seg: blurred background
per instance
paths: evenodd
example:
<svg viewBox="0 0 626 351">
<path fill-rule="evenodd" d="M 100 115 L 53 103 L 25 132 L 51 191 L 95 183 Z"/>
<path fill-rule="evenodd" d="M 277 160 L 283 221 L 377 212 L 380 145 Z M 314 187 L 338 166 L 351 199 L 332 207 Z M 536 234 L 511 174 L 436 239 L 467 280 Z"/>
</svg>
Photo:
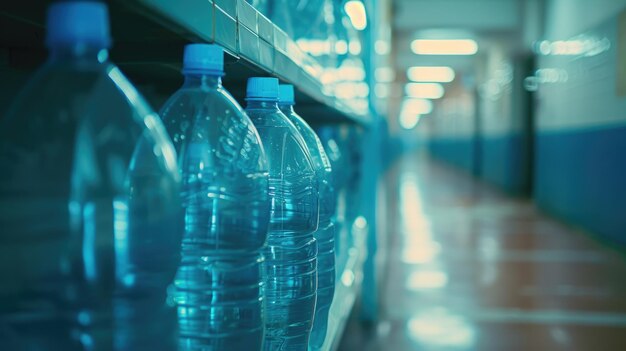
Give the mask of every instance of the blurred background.
<svg viewBox="0 0 626 351">
<path fill-rule="evenodd" d="M 181 83 L 180 60 L 183 46 L 190 42 L 217 42 L 228 52 L 225 85 L 242 105 L 247 77 L 258 75 L 275 76 L 296 86 L 297 111 L 317 130 L 338 175 L 339 200 L 337 217 L 341 225 L 336 289 L 325 346 L 326 350 L 626 350 L 626 138 L 626 0 L 188 0 L 179 2 L 155 0 L 108 0 L 114 44 L 110 56 L 157 110 Z M 46 50 L 43 44 L 46 1 L 4 1 L 0 7 L 0 110 L 3 114 L 37 66 L 46 60 Z"/>
</svg>

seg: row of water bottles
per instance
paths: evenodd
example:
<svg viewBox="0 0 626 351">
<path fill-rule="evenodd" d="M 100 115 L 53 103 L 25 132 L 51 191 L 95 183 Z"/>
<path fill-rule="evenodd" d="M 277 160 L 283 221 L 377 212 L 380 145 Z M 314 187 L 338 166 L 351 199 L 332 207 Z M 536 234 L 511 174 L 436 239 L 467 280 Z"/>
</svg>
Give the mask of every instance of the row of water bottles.
<svg viewBox="0 0 626 351">
<path fill-rule="evenodd" d="M 185 47 L 183 63 L 184 85 L 163 105 L 159 118 L 116 66 L 107 59 L 110 41 L 107 7 L 102 3 L 80 1 L 54 4 L 48 10 L 46 44 L 50 51 L 48 62 L 38 70 L 0 123 L 0 350 L 34 351 L 113 350 L 151 351 L 190 350 L 318 350 L 324 342 L 335 285 L 336 187 L 349 181 L 330 170 L 343 157 L 331 129 L 322 131 L 324 143 L 294 110 L 293 86 L 279 84 L 276 78 L 249 78 L 247 88 L 246 107 L 244 111 L 222 86 L 223 52 L 217 45 L 191 44 Z"/>
</svg>

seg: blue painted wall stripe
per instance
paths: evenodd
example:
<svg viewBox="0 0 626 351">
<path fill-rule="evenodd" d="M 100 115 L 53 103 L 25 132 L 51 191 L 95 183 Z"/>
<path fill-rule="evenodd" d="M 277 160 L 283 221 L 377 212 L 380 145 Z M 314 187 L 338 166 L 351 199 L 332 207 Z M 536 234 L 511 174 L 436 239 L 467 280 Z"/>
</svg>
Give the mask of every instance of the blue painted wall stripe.
<svg viewBox="0 0 626 351">
<path fill-rule="evenodd" d="M 529 185 L 530 171 L 528 170 L 529 164 L 527 160 L 528 154 L 526 140 L 522 134 L 517 133 L 497 136 L 483 136 L 481 139 L 481 169 L 480 173 L 483 178 L 510 193 L 518 195 L 525 194 L 529 191 Z"/>
<path fill-rule="evenodd" d="M 626 127 L 614 127 L 616 128 L 555 132 L 540 132 L 536 137 L 535 194 L 537 203 L 543 208 L 596 234 L 626 243 Z"/>
<path fill-rule="evenodd" d="M 469 171 L 471 172 L 474 168 L 475 160 L 474 144 L 475 140 L 472 136 L 465 138 L 444 138 L 434 139 L 429 142 L 429 149 L 432 155 L 446 162 Z"/>
</svg>

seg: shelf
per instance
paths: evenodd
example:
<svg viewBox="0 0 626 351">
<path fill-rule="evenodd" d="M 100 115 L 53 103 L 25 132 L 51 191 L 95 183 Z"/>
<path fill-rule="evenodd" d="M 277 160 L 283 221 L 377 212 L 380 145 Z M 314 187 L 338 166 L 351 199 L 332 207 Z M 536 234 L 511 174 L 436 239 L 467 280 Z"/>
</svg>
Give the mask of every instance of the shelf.
<svg viewBox="0 0 626 351">
<path fill-rule="evenodd" d="M 370 122 L 372 116 L 366 111 L 359 111 L 349 106 L 350 101 L 325 93 L 321 82 L 322 68 L 316 60 L 302 51 L 288 35 L 250 5 L 243 0 L 109 0 L 109 7 L 113 39 L 112 58 L 156 107 L 160 106 L 161 100 L 170 95 L 181 84 L 180 65 L 183 46 L 190 42 L 216 42 L 227 50 L 225 87 L 242 103 L 245 93 L 245 80 L 252 75 L 274 76 L 295 85 L 300 114 L 311 123 L 354 122 L 365 125 Z M 43 0 L 28 0 L 8 3 L 0 11 L 0 50 L 8 50 L 9 66 L 18 69 L 32 69 L 46 58 L 46 51 L 43 45 L 45 11 L 50 1 Z"/>
<path fill-rule="evenodd" d="M 190 42 L 215 42 L 223 46 L 228 53 L 225 66 L 227 75 L 224 84 L 239 102 L 243 102 L 246 78 L 255 75 L 272 75 L 297 86 L 298 112 L 311 124 L 348 122 L 368 125 L 372 118 L 368 113 L 350 108 L 348 101 L 327 93 L 321 81 L 323 69 L 313 58 L 302 51 L 288 35 L 243 0 L 110 0 L 109 6 L 114 44 L 110 56 L 157 109 L 183 81 L 180 72 L 183 46 Z M 7 93 L 3 99 L 9 102 L 12 94 L 46 58 L 47 53 L 43 43 L 45 11 L 50 2 L 46 0 L 7 1 L 0 10 L 0 76 L 0 90 Z M 349 251 L 345 266 L 338 276 L 335 295 L 329 314 L 328 333 L 322 349 L 328 351 L 337 349 L 363 280 L 363 264 L 366 255 L 365 240 L 367 228 L 351 227 L 354 245 Z"/>
<path fill-rule="evenodd" d="M 322 68 L 312 57 L 304 53 L 288 35 L 250 5 L 243 0 L 189 0 L 178 2 L 167 0 L 123 0 L 125 4 L 132 6 L 141 14 L 153 18 L 189 38 L 197 38 L 204 41 L 218 43 L 237 59 L 243 60 L 257 70 L 277 77 L 295 85 L 300 92 L 316 102 L 334 110 L 356 122 L 364 124 L 369 123 L 370 117 L 367 113 L 359 113 L 349 108 L 344 100 L 323 93 L 323 86 L 321 82 Z"/>
<path fill-rule="evenodd" d="M 348 257 L 344 269 L 338 277 L 336 287 L 334 298 L 330 308 L 327 335 L 324 343 L 322 347 L 322 351 L 332 351 L 337 350 L 340 343 L 348 320 L 357 297 L 360 293 L 361 285 L 363 278 L 363 266 L 366 256 L 366 247 L 365 242 L 367 234 L 367 228 L 360 228 L 355 225 L 352 229 L 352 235 L 354 243 L 353 247 L 348 250 Z"/>
</svg>

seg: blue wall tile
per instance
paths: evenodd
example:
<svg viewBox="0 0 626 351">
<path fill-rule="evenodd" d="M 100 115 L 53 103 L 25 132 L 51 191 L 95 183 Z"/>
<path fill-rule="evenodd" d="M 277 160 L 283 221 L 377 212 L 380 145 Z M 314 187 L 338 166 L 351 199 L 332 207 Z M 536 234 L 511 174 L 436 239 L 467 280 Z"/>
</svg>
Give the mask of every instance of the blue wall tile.
<svg viewBox="0 0 626 351">
<path fill-rule="evenodd" d="M 475 139 L 472 137 L 468 137 L 464 138 L 440 138 L 431 140 L 429 144 L 429 148 L 432 155 L 446 162 L 471 172 L 473 172 L 475 164 Z"/>
<path fill-rule="evenodd" d="M 621 127 L 576 131 L 540 132 L 536 137 L 535 195 L 537 202 L 541 207 L 554 214 L 599 235 L 608 237 L 626 244 L 626 127 Z"/>
<path fill-rule="evenodd" d="M 526 138 L 522 135 L 517 133 L 497 136 L 483 136 L 481 139 L 481 151 L 480 160 L 481 168 L 480 173 L 483 178 L 510 193 L 518 195 L 527 194 L 529 191 L 530 166 L 527 160 L 528 155 L 528 147 L 526 143 Z"/>
</svg>

